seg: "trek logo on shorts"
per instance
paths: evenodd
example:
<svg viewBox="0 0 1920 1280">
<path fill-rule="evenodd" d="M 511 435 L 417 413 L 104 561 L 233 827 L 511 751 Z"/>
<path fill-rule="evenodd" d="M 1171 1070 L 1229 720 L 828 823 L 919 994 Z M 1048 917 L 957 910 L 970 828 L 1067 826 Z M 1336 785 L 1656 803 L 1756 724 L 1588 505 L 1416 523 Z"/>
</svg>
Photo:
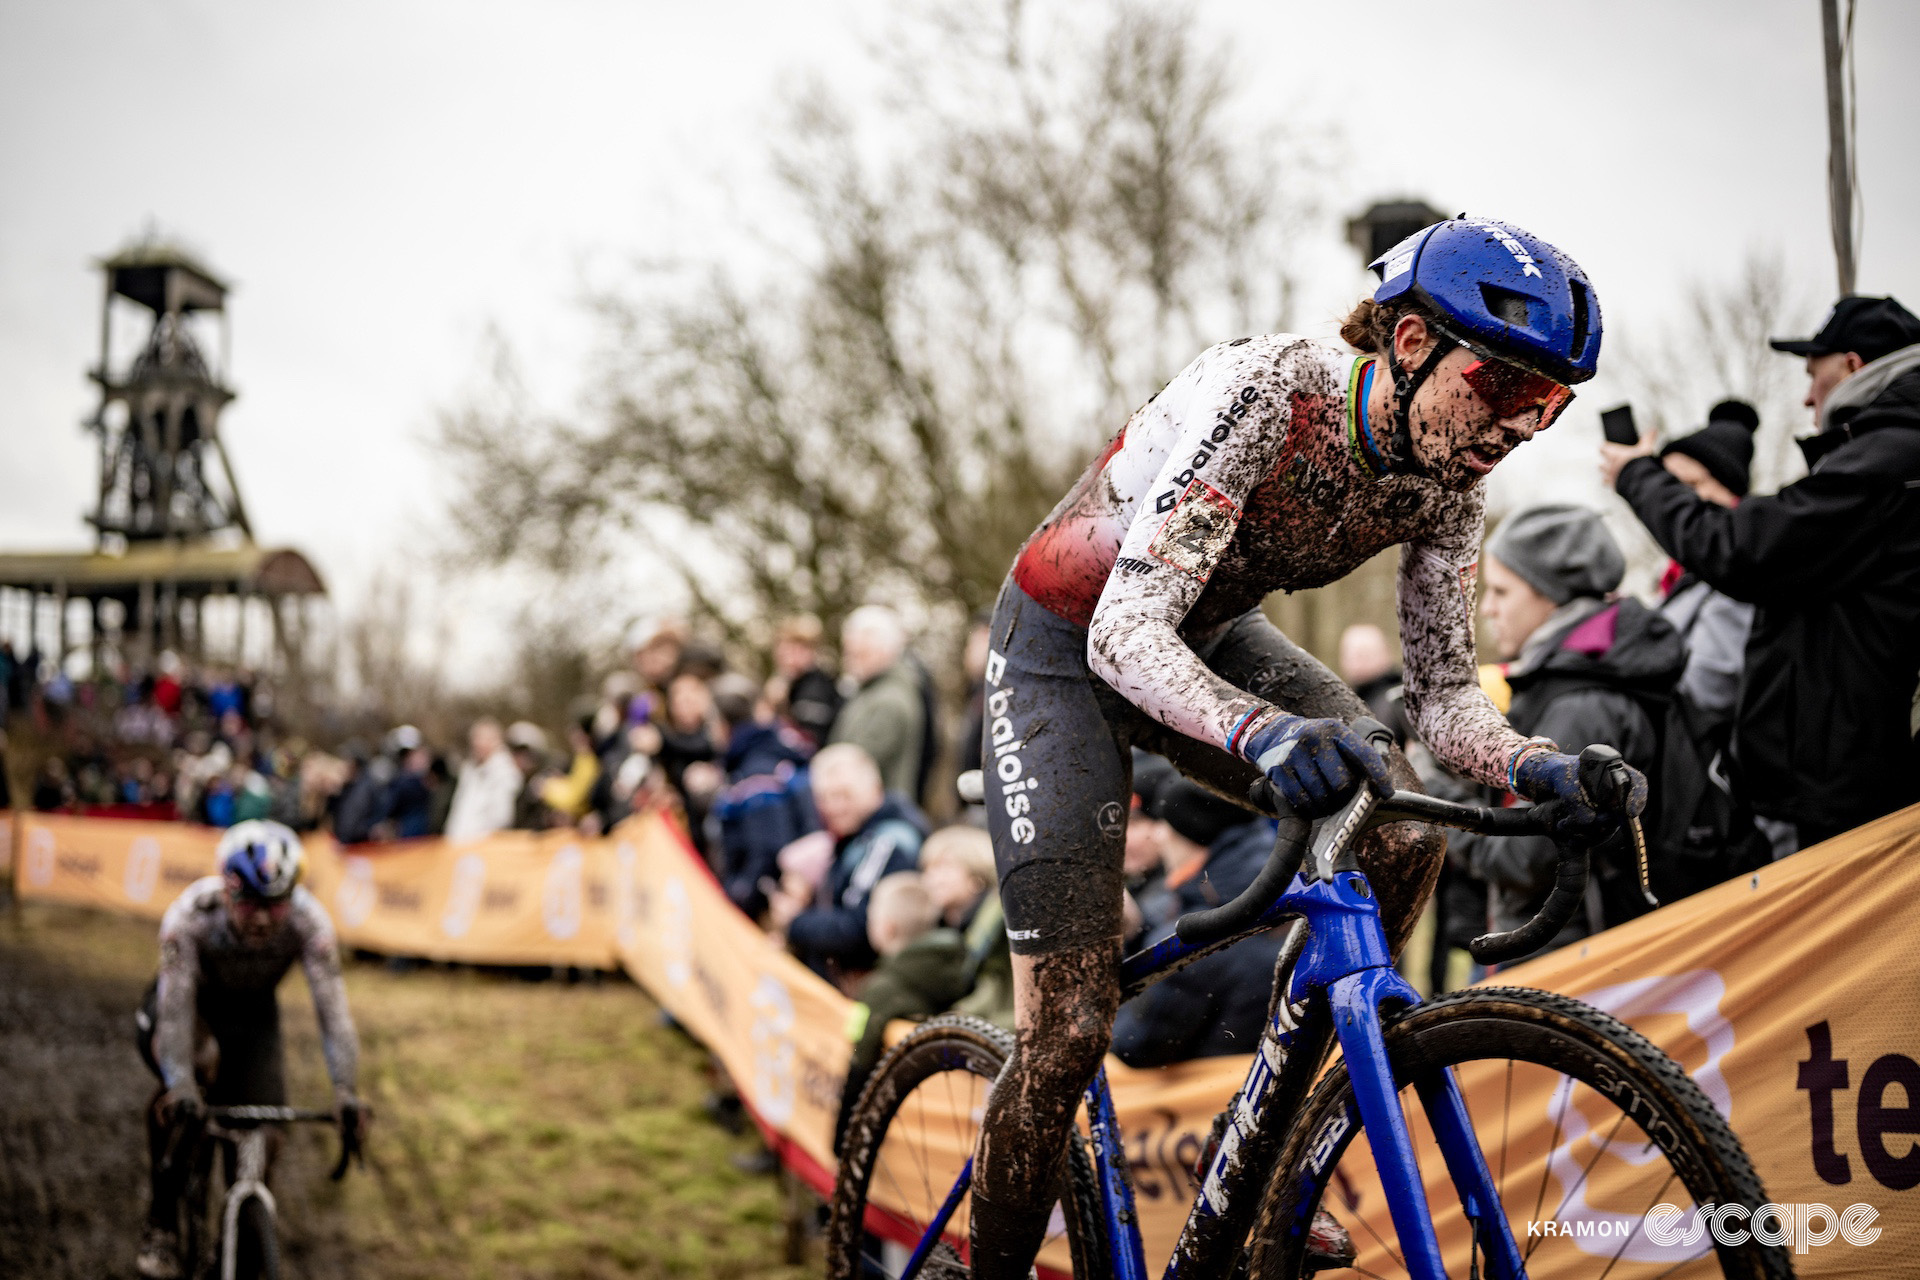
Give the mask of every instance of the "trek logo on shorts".
<svg viewBox="0 0 1920 1280">
<path fill-rule="evenodd" d="M 1184 572 L 1203 583 L 1207 581 L 1234 534 L 1241 512 L 1232 501 L 1202 481 L 1196 479 L 1186 489 L 1148 548 L 1150 554 Z"/>
<path fill-rule="evenodd" d="M 1012 820 L 1008 829 L 1010 837 L 1018 844 L 1031 844 L 1036 834 L 1034 823 L 1028 815 L 1032 810 L 1031 792 L 1040 786 L 1039 778 L 1028 774 L 1019 753 L 1027 745 L 1018 736 L 1011 719 L 1012 701 L 1015 690 L 1011 687 L 998 687 L 1005 670 L 1004 657 L 990 649 L 985 675 L 987 682 L 995 687 L 987 701 L 987 711 L 990 718 L 988 733 L 993 758 L 985 771 L 998 779 L 1000 796 L 1006 816 Z"/>
</svg>

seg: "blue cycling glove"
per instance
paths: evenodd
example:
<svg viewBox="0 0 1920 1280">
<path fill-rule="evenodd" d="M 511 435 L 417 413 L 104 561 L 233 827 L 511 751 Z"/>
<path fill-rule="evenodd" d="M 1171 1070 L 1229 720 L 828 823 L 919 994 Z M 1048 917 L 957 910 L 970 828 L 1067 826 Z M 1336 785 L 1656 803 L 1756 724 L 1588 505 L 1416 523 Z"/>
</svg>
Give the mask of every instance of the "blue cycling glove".
<svg viewBox="0 0 1920 1280">
<path fill-rule="evenodd" d="M 1560 813 L 1553 826 L 1557 835 L 1600 837 L 1609 834 L 1622 817 L 1618 812 L 1600 809 L 1581 787 L 1579 756 L 1544 750 L 1532 750 L 1514 764 L 1511 776 L 1516 793 L 1537 803 L 1560 801 Z M 1628 766 L 1631 786 L 1627 803 L 1628 814 L 1637 817 L 1644 813 L 1648 795 L 1646 775 Z"/>
<path fill-rule="evenodd" d="M 1237 754 L 1255 764 L 1276 786 L 1295 815 L 1309 819 L 1324 816 L 1342 807 L 1360 781 L 1365 781 L 1382 799 L 1392 794 L 1394 788 L 1385 759 L 1350 726 L 1339 719 L 1312 719 L 1280 712 L 1233 742 Z"/>
</svg>

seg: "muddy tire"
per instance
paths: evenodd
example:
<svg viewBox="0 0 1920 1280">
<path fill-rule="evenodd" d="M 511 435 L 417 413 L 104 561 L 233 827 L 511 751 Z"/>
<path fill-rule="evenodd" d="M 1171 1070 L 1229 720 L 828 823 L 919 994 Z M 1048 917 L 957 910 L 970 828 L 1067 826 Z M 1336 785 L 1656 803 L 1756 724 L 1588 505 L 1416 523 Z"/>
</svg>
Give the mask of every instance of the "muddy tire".
<svg viewBox="0 0 1920 1280">
<path fill-rule="evenodd" d="M 1415 1086 L 1449 1067 L 1492 1079 L 1496 1087 L 1468 1100 L 1471 1121 L 1530 1273 L 1710 1276 L 1784 1280 L 1794 1274 L 1787 1250 L 1751 1240 L 1740 1246 L 1719 1245 L 1703 1231 L 1699 1243 L 1666 1253 L 1644 1234 L 1644 1215 L 1656 1204 L 1761 1206 L 1768 1198 L 1741 1145 L 1719 1112 L 1681 1066 L 1623 1022 L 1578 1001 L 1534 989 L 1491 988 L 1461 991 L 1387 1018 L 1384 1036 L 1422 1169 L 1441 1167 Z M 1359 1113 L 1344 1062 L 1335 1062 L 1314 1090 L 1283 1148 L 1248 1245 L 1248 1273 L 1259 1280 L 1287 1280 L 1307 1274 L 1306 1228 L 1323 1202 L 1362 1250 L 1355 1271 L 1314 1274 L 1407 1275 L 1377 1184 Z M 1428 1192 L 1450 1275 L 1486 1266 L 1443 1173 Z M 1545 1144 L 1526 1136 L 1539 1113 L 1527 1109 L 1543 1097 L 1555 1127 Z M 1587 1239 L 1527 1230 L 1541 1223 L 1592 1229 Z M 1505 1104 L 1489 1106 L 1503 1074 Z M 1522 1135 L 1510 1151 L 1509 1131 Z"/>
<path fill-rule="evenodd" d="M 897 1262 L 912 1246 L 888 1245 L 871 1228 L 884 1225 L 889 1235 L 900 1236 L 902 1227 L 923 1228 L 953 1182 L 965 1154 L 970 1154 L 987 1091 L 1014 1049 L 1013 1035 L 981 1019 L 949 1014 L 925 1023 L 888 1052 L 877 1066 L 849 1117 L 827 1232 L 827 1274 L 830 1280 L 856 1280 L 897 1274 Z M 1097 1182 L 1085 1139 L 1076 1133 L 1069 1141 L 1062 1201 L 1053 1223 L 1066 1239 L 1074 1277 L 1105 1280 L 1109 1273 L 1109 1254 Z M 903 1142 L 904 1130 L 918 1122 L 919 1097 L 942 1119 L 941 1134 L 948 1148 L 946 1164 L 924 1154 L 924 1144 Z M 921 1274 L 929 1277 L 965 1275 L 958 1252 L 943 1243 Z M 896 1211 L 904 1200 L 917 1206 L 910 1214 Z"/>
<path fill-rule="evenodd" d="M 257 1197 L 250 1197 L 241 1205 L 235 1224 L 236 1235 L 235 1274 L 238 1280 L 279 1280 L 279 1261 L 274 1219 L 264 1202 Z"/>
</svg>

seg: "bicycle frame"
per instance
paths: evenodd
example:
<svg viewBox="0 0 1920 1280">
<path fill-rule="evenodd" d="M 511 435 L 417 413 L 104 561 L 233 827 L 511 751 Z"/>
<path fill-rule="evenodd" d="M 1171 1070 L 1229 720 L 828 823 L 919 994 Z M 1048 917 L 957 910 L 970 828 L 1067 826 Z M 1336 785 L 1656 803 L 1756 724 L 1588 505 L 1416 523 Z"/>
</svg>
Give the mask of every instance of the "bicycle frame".
<svg viewBox="0 0 1920 1280">
<path fill-rule="evenodd" d="M 221 1280 L 236 1280 L 239 1214 L 248 1200 L 257 1199 L 265 1206 L 270 1224 L 277 1224 L 277 1203 L 266 1183 L 268 1134 L 263 1124 L 299 1122 L 331 1123 L 335 1117 L 329 1112 L 268 1105 L 239 1105 L 213 1108 L 201 1134 L 203 1138 L 232 1144 L 235 1150 L 232 1178 L 225 1189 L 220 1214 L 219 1266 Z M 346 1168 L 346 1148 L 335 1176 Z M 190 1203 L 199 1201 L 199 1194 L 191 1194 Z M 199 1250 L 192 1247 L 196 1267 Z M 197 1221 L 201 1208 L 192 1209 Z"/>
<path fill-rule="evenodd" d="M 277 1204 L 265 1182 L 267 1134 L 258 1126 L 235 1131 L 211 1124 L 208 1130 L 209 1136 L 233 1142 L 236 1146 L 235 1177 L 226 1190 L 222 1211 L 222 1227 L 220 1253 L 221 1280 L 235 1280 L 237 1268 L 238 1219 L 246 1200 L 257 1198 L 265 1205 L 270 1222 L 277 1223 Z"/>
<path fill-rule="evenodd" d="M 1275 1160 L 1334 1039 L 1340 1044 L 1407 1268 L 1417 1280 L 1447 1280 L 1436 1233 L 1385 1048 L 1382 1011 L 1421 1003 L 1418 993 L 1395 971 L 1373 892 L 1349 850 L 1355 837 L 1390 820 L 1446 820 L 1453 808 L 1403 791 L 1384 803 L 1365 790 L 1314 833 L 1312 860 L 1251 927 L 1227 941 L 1197 947 L 1173 936 L 1121 962 L 1122 989 L 1131 993 L 1240 937 L 1298 917 L 1306 933 L 1284 999 L 1277 999 L 1241 1088 L 1230 1104 L 1164 1279 L 1227 1275 L 1244 1242 Z M 1417 1089 L 1492 1280 L 1521 1280 L 1526 1271 L 1450 1068 Z M 1120 1128 L 1103 1068 L 1084 1094 L 1115 1280 L 1149 1280 Z M 902 1280 L 914 1275 L 970 1183 L 973 1162 L 967 1162 L 936 1219 L 926 1229 Z M 1315 1136 L 1311 1158 L 1324 1163 L 1353 1122 L 1343 1114 Z M 1306 1232 L 1311 1214 L 1303 1204 L 1289 1230 Z"/>
</svg>

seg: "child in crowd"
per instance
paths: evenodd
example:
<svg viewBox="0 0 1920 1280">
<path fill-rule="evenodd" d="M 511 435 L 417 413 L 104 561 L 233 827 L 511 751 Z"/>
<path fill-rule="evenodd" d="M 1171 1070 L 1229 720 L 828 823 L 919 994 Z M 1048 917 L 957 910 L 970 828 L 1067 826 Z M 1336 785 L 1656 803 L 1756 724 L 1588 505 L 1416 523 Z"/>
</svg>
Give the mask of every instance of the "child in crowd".
<svg viewBox="0 0 1920 1280">
<path fill-rule="evenodd" d="M 887 875 L 875 885 L 867 906 L 868 940 L 881 960 L 864 982 L 849 1019 L 848 1035 L 855 1042 L 836 1125 L 835 1148 L 838 1153 L 848 1114 L 882 1055 L 887 1024 L 897 1018 L 922 1019 L 950 1008 L 967 990 L 967 948 L 960 932 L 940 926 L 940 913 L 921 873 L 908 871 Z"/>
<path fill-rule="evenodd" d="M 997 874 L 989 835 L 981 828 L 956 824 L 936 832 L 927 839 L 919 858 L 923 880 L 944 925 L 962 933 L 966 944 L 968 969 L 972 979 L 970 991 L 952 1007 L 957 1011 L 980 1017 L 1011 1030 L 1014 1022 L 1010 951 L 997 890 Z"/>
</svg>

